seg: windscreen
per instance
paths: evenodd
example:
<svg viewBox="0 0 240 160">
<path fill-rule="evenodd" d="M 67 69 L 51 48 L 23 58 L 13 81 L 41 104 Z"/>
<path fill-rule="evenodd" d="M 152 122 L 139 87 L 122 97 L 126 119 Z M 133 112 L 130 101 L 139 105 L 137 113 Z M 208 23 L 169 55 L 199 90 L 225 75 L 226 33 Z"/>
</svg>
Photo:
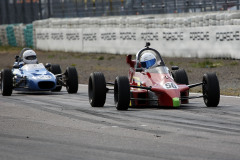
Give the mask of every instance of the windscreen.
<svg viewBox="0 0 240 160">
<path fill-rule="evenodd" d="M 21 68 L 24 70 L 29 71 L 42 70 L 46 70 L 45 66 L 41 63 L 37 64 L 26 64 Z"/>
<path fill-rule="evenodd" d="M 169 71 L 168 67 L 164 66 L 158 66 L 148 69 L 146 69 L 145 72 L 154 73 L 158 73 L 165 74 L 169 73 Z"/>
</svg>

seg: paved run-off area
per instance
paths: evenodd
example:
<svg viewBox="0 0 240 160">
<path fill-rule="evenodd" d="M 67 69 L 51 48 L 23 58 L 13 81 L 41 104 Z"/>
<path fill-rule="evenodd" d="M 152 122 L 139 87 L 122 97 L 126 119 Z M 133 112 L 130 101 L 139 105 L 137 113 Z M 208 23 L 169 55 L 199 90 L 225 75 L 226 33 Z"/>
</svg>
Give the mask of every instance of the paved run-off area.
<svg viewBox="0 0 240 160">
<path fill-rule="evenodd" d="M 61 92 L 57 93 L 46 92 L 38 93 L 20 93 L 14 92 L 12 96 L 8 97 L 0 96 L 0 160 L 27 159 L 33 159 L 37 160 L 48 159 L 68 160 L 72 159 L 107 160 L 119 159 L 144 160 L 148 159 L 195 160 L 204 160 L 208 159 L 215 160 L 240 160 L 240 98 L 234 97 L 221 96 L 220 107 L 212 108 L 207 108 L 204 103 L 202 98 L 190 100 L 190 104 L 174 109 L 161 107 L 131 108 L 127 111 L 117 111 L 114 106 L 113 98 L 113 94 L 108 94 L 105 107 L 101 108 L 94 108 L 90 106 L 88 100 L 87 85 L 79 85 L 79 90 L 77 94 L 68 94 L 65 89 Z"/>
</svg>

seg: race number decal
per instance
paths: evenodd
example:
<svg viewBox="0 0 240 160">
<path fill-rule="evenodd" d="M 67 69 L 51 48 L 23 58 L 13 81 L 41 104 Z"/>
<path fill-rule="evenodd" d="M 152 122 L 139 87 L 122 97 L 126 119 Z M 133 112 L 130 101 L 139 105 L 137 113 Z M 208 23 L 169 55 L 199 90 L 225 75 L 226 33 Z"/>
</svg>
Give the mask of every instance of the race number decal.
<svg viewBox="0 0 240 160">
<path fill-rule="evenodd" d="M 175 83 L 171 82 L 167 82 L 169 83 L 165 83 L 163 87 L 166 89 L 178 89 L 178 87 Z"/>
<path fill-rule="evenodd" d="M 49 75 L 41 75 L 37 77 L 40 79 L 44 79 L 45 80 L 53 78 Z"/>
</svg>

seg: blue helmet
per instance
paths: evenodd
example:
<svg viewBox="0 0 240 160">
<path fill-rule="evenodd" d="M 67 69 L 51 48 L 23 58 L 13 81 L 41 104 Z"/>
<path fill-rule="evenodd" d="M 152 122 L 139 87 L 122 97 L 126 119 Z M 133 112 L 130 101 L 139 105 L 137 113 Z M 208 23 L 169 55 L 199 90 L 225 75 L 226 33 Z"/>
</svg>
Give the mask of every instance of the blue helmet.
<svg viewBox="0 0 240 160">
<path fill-rule="evenodd" d="M 153 54 L 148 52 L 149 53 L 145 53 L 141 56 L 140 61 L 142 67 L 147 69 L 153 66 L 156 62 L 156 58 Z"/>
</svg>

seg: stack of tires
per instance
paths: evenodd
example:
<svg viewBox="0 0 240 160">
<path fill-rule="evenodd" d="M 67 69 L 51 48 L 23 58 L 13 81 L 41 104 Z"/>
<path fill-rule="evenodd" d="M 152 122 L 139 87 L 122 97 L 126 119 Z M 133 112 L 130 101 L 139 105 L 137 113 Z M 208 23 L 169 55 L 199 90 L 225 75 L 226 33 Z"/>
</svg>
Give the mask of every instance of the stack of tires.
<svg viewBox="0 0 240 160">
<path fill-rule="evenodd" d="M 0 37 L 1 45 L 3 46 L 8 44 L 6 34 L 6 25 L 0 25 Z"/>
<path fill-rule="evenodd" d="M 14 31 L 16 39 L 17 45 L 23 47 L 25 46 L 25 41 L 24 37 L 23 30 L 25 27 L 23 24 L 19 24 L 15 26 L 14 27 Z"/>
<path fill-rule="evenodd" d="M 26 47 L 33 47 L 33 25 L 31 24 L 26 25 L 26 28 L 24 30 L 24 35 L 25 43 Z"/>
<path fill-rule="evenodd" d="M 8 25 L 6 28 L 7 37 L 8 41 L 8 45 L 13 46 L 17 46 L 16 38 L 14 32 L 14 26 L 12 25 Z"/>
</svg>

